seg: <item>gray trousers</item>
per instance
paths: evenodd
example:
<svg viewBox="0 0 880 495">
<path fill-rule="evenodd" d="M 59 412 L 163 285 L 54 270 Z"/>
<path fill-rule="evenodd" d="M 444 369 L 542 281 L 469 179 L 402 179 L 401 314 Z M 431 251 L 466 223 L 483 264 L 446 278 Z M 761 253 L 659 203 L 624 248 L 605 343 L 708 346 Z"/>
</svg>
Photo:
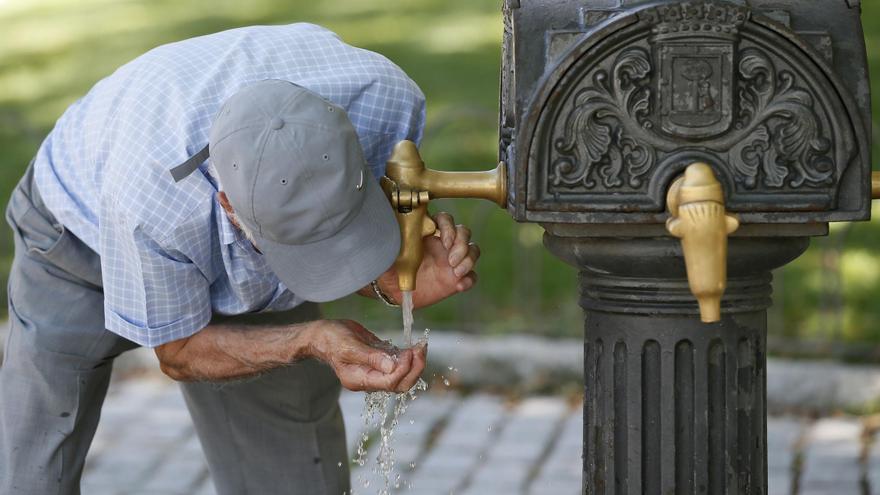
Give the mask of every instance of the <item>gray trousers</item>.
<svg viewBox="0 0 880 495">
<path fill-rule="evenodd" d="M 12 195 L 6 216 L 15 233 L 15 255 L 9 281 L 9 330 L 0 375 L 0 494 L 77 494 L 85 458 L 96 429 L 115 357 L 138 346 L 104 329 L 100 257 L 56 221 L 42 202 L 32 182 L 31 167 Z M 350 490 L 344 427 L 338 403 L 340 383 L 327 365 L 309 360 L 245 381 L 225 384 L 189 383 L 181 385 L 219 495 L 258 494 L 316 494 L 339 495 Z M 306 305 L 293 312 L 269 316 L 275 322 L 296 322 L 320 317 L 316 305 Z"/>
</svg>

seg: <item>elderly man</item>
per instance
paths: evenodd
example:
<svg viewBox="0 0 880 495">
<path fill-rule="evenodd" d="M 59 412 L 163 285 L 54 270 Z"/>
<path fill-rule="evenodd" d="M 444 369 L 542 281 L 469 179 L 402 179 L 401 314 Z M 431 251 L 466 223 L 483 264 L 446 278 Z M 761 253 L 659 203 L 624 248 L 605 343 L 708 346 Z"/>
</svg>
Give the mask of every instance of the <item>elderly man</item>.
<svg viewBox="0 0 880 495">
<path fill-rule="evenodd" d="M 346 45 L 335 34 L 313 25 L 242 28 L 159 47 L 117 70 L 66 111 L 44 143 L 10 200 L 6 216 L 15 233 L 15 257 L 9 284 L 10 331 L 0 375 L 0 494 L 77 494 L 85 456 L 96 428 L 115 356 L 140 345 L 154 348 L 164 372 L 180 381 L 219 494 L 340 494 L 349 490 L 343 423 L 337 402 L 340 384 L 353 390 L 407 391 L 426 366 L 424 345 L 389 356 L 374 335 L 356 322 L 322 320 L 314 304 L 354 293 L 393 301 L 398 298 L 391 266 L 401 243 L 393 214 L 376 181 L 395 142 L 420 139 L 424 117 L 424 96 L 403 71 L 382 56 Z M 426 238 L 426 256 L 414 301 L 423 307 L 468 289 L 477 281 L 472 270 L 479 254 L 467 230 L 439 214 L 440 236 Z M 247 314 L 291 310 L 269 324 L 254 325 Z"/>
</svg>

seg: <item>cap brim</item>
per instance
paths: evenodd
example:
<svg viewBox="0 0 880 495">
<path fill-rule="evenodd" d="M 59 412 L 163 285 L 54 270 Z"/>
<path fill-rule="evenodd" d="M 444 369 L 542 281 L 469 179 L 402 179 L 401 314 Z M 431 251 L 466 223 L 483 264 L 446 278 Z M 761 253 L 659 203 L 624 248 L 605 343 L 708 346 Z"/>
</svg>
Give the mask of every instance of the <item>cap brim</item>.
<svg viewBox="0 0 880 495">
<path fill-rule="evenodd" d="M 365 183 L 365 198 L 362 208 L 348 224 L 336 234 L 324 240 L 304 245 L 291 245 L 281 244 L 259 237 L 255 239 L 256 245 L 263 253 L 268 264 L 281 281 L 298 297 L 313 302 L 326 302 L 342 298 L 359 290 L 390 268 L 399 253 L 400 245 L 400 231 L 390 203 L 375 180 L 367 179 Z"/>
</svg>

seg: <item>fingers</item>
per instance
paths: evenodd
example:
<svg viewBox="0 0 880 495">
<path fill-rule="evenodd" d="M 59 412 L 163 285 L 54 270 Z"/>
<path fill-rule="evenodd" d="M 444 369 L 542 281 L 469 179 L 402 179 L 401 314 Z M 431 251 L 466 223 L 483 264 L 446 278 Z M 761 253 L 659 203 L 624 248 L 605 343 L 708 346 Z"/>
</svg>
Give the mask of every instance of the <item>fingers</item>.
<svg viewBox="0 0 880 495">
<path fill-rule="evenodd" d="M 460 278 L 469 273 L 473 270 L 481 254 L 480 249 L 476 244 L 470 243 L 468 247 L 467 255 L 463 258 L 459 264 L 453 267 L 453 269 L 455 276 Z"/>
<path fill-rule="evenodd" d="M 453 268 L 457 267 L 462 260 L 467 256 L 471 237 L 471 231 L 465 225 L 457 225 L 455 228 L 456 235 L 452 246 L 449 250 L 449 255 L 448 259 L 449 263 Z M 468 273 L 465 271 L 461 273 Z"/>
<path fill-rule="evenodd" d="M 425 369 L 426 363 L 427 344 L 419 344 L 412 348 L 411 350 L 413 354 L 412 366 L 407 374 L 398 385 L 397 392 L 403 393 L 408 391 L 414 386 Z"/>
<path fill-rule="evenodd" d="M 341 358 L 344 363 L 367 367 L 385 374 L 390 374 L 397 368 L 398 364 L 389 354 L 383 351 L 366 346 L 364 348 L 352 349 L 348 349 L 342 353 Z"/>
<path fill-rule="evenodd" d="M 408 350 L 400 354 L 397 366 L 393 372 L 389 373 L 383 373 L 374 369 L 368 370 L 361 376 L 362 391 L 396 391 L 400 385 L 401 381 L 405 378 L 411 369 L 413 358 L 413 353 Z"/>
<path fill-rule="evenodd" d="M 401 352 L 395 370 L 390 373 L 384 373 L 376 369 L 362 365 L 344 365 L 338 372 L 341 383 L 346 388 L 353 391 L 385 391 L 402 393 L 408 391 L 414 386 L 425 369 L 426 363 L 426 345 L 419 345 Z"/>
<path fill-rule="evenodd" d="M 449 213 L 441 212 L 434 216 L 434 219 L 437 224 L 438 230 L 443 245 L 448 251 L 452 246 L 456 236 L 456 230 L 453 217 Z"/>
<path fill-rule="evenodd" d="M 478 280 L 478 275 L 473 271 L 469 273 L 458 282 L 456 289 L 460 292 L 465 292 L 469 290 L 475 286 Z"/>
</svg>

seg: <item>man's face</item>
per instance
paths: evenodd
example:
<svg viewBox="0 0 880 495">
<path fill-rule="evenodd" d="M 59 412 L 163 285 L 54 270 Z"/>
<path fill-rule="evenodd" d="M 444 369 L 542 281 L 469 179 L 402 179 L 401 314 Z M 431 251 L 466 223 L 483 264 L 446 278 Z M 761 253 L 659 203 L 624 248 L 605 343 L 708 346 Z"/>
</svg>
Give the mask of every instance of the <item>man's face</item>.
<svg viewBox="0 0 880 495">
<path fill-rule="evenodd" d="M 243 233 L 258 253 L 261 253 L 254 240 L 252 233 L 239 222 L 233 208 L 228 199 L 227 195 L 222 191 L 218 191 L 218 201 L 232 224 Z"/>
</svg>

